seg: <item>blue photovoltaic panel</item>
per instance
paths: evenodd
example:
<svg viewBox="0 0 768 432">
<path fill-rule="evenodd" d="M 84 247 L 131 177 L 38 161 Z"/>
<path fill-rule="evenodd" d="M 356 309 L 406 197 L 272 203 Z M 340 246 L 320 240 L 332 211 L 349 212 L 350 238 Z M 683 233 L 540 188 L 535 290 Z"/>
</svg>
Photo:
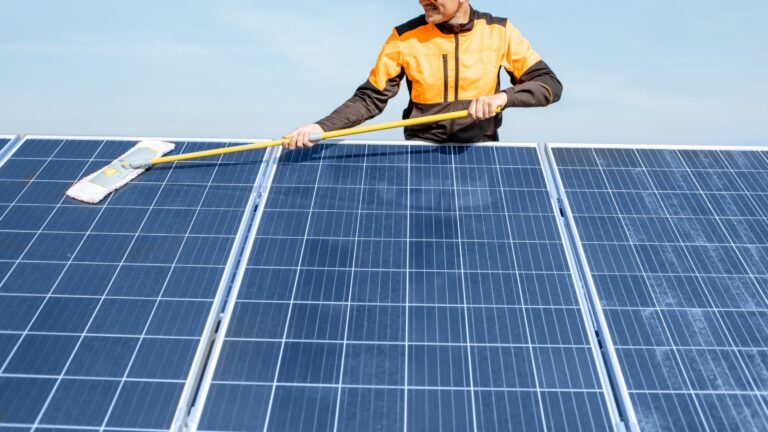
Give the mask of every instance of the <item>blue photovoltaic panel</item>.
<svg viewBox="0 0 768 432">
<path fill-rule="evenodd" d="M 198 429 L 202 430 L 430 430 L 599 430 L 611 428 L 605 395 L 535 147 L 354 145 L 317 145 L 310 150 L 283 154 L 270 188 L 244 278 L 229 321 Z"/>
<path fill-rule="evenodd" d="M 553 153 L 613 344 L 641 430 L 764 430 L 768 428 L 768 224 L 768 160 L 762 151 L 553 147 Z"/>
<path fill-rule="evenodd" d="M 263 152 L 242 153 L 208 161 L 180 163 L 152 168 L 96 205 L 86 205 L 67 198 L 63 193 L 74 181 L 102 167 L 134 145 L 134 141 L 53 139 L 28 139 L 0 169 L 0 427 L 128 428 L 133 430 L 168 429 L 183 388 L 260 164 Z M 224 143 L 178 142 L 177 151 L 184 152 L 218 147 Z"/>
</svg>

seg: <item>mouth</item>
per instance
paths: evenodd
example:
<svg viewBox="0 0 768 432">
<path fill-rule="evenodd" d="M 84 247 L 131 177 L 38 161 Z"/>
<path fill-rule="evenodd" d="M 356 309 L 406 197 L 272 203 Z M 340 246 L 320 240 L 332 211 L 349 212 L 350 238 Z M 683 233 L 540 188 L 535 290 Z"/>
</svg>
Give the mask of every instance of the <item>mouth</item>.
<svg viewBox="0 0 768 432">
<path fill-rule="evenodd" d="M 425 12 L 426 13 L 430 14 L 432 13 L 436 13 L 438 9 L 437 8 L 436 6 L 429 4 L 422 6 Z"/>
</svg>

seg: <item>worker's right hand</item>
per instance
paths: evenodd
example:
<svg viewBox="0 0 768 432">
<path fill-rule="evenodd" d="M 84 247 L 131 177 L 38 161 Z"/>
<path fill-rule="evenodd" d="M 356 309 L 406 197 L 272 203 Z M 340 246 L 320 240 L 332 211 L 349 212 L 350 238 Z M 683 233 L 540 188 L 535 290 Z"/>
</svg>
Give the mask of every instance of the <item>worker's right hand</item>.
<svg viewBox="0 0 768 432">
<path fill-rule="evenodd" d="M 325 131 L 317 124 L 308 124 L 310 125 L 305 125 L 298 128 L 283 137 L 289 139 L 287 142 L 283 143 L 283 148 L 290 150 L 301 148 L 308 148 L 315 144 L 309 140 L 310 135 L 315 134 L 321 134 Z"/>
</svg>

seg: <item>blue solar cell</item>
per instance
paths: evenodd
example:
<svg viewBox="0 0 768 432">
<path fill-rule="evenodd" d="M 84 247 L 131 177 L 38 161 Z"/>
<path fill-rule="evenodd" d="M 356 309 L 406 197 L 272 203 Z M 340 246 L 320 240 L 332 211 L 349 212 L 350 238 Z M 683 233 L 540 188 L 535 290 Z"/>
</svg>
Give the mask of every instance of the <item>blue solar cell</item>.
<svg viewBox="0 0 768 432">
<path fill-rule="evenodd" d="M 490 431 L 497 430 L 540 430 L 543 424 L 556 430 L 564 430 L 572 427 L 576 418 L 586 418 L 586 420 L 580 419 L 586 429 L 593 427 L 589 421 L 589 417 L 585 416 L 586 411 L 566 411 L 567 404 L 555 405 L 555 409 L 543 417 L 537 405 L 537 397 L 534 391 L 506 391 L 495 390 L 491 391 L 475 391 L 476 409 L 480 414 L 478 418 L 477 429 Z M 542 404 L 546 404 L 553 393 L 549 392 L 542 394 Z M 599 413 L 601 409 L 599 395 L 595 399 L 595 413 Z M 561 427 L 549 426 L 553 420 L 561 425 Z M 570 402 L 571 397 L 562 397 Z"/>
<path fill-rule="evenodd" d="M 342 345 L 338 343 L 314 342 L 284 342 L 282 350 L 281 364 L 286 365 L 279 369 L 278 381 L 282 383 L 309 384 L 335 384 L 339 382 L 340 367 L 342 355 Z"/>
<path fill-rule="evenodd" d="M 297 271 L 289 268 L 262 268 L 258 269 L 248 268 L 245 271 L 241 290 L 238 297 L 242 300 L 282 301 L 286 302 L 290 301 L 291 296 Z M 318 289 L 322 292 L 323 286 L 319 285 L 319 281 L 314 280 L 310 280 L 300 286 L 312 292 L 313 288 L 310 284 L 314 283 L 318 283 Z"/>
<path fill-rule="evenodd" d="M 471 351 L 473 366 L 473 380 L 479 388 L 536 388 L 529 348 L 520 346 L 474 346 Z"/>
<path fill-rule="evenodd" d="M 219 362 L 223 366 L 217 370 L 214 379 L 223 382 L 237 382 L 270 383 L 273 378 L 271 371 L 277 366 L 281 346 L 280 342 L 276 341 L 234 340 L 222 349 Z M 253 367 L 253 365 L 263 365 L 266 367 Z"/>
<path fill-rule="evenodd" d="M 113 297 L 139 297 L 154 298 L 158 297 L 163 289 L 165 283 L 172 268 L 171 266 L 153 265 L 122 265 L 115 275 L 114 271 L 110 274 L 109 291 L 107 295 Z M 210 283 L 215 285 L 215 281 L 207 281 Z"/>
<path fill-rule="evenodd" d="M 14 203 L 23 192 L 25 190 L 26 184 L 22 182 L 16 181 L 12 181 L 0 180 L 0 202 L 7 204 Z M 8 209 L 8 206 L 5 206 L 6 210 Z"/>
<path fill-rule="evenodd" d="M 3 408 L 3 422 L 14 424 L 32 424 L 45 403 L 57 380 L 51 379 L 7 377 L 0 376 L 0 404 Z"/>
<path fill-rule="evenodd" d="M 139 180 L 141 176 L 132 182 L 112 193 L 108 203 L 110 207 L 125 206 L 151 207 L 158 199 L 158 195 L 163 187 L 161 184 L 147 184 L 134 181 Z M 119 227 L 121 224 L 114 224 Z M 98 166 L 93 168 L 98 170 Z"/>
<path fill-rule="evenodd" d="M 609 429 L 608 408 L 591 341 L 570 272 L 551 199 L 534 147 L 483 147 L 356 145 L 319 145 L 307 151 L 283 153 L 268 194 L 231 314 L 224 317 L 226 328 L 211 381 L 203 385 L 205 401 L 199 426 L 201 430 L 257 429 L 261 428 L 416 429 L 528 428 L 545 429 L 550 415 L 566 429 L 571 417 L 585 429 Z"/>
<path fill-rule="evenodd" d="M 280 324 L 287 317 L 289 304 L 283 303 L 278 303 L 268 306 L 262 303 L 252 302 L 243 302 L 235 306 L 231 326 L 231 330 L 232 337 L 239 338 L 268 339 L 278 339 L 282 336 L 283 328 Z"/>
<path fill-rule="evenodd" d="M 302 228 L 302 234 L 298 235 L 303 238 L 303 231 L 306 230 L 307 237 L 332 237 L 347 238 L 354 237 L 355 233 L 355 228 L 357 224 L 358 215 L 353 212 L 320 212 L 309 221 L 309 226 L 304 225 Z"/>
<path fill-rule="evenodd" d="M 57 279 L 58 275 L 64 269 L 65 265 L 60 263 L 32 262 L 19 262 L 14 264 L 11 270 L 7 277 L 2 283 L 0 287 L 0 292 L 7 293 L 38 295 L 44 295 L 50 293 Z"/>
<path fill-rule="evenodd" d="M 758 198 L 768 191 L 768 186 L 757 177 L 765 178 L 768 161 L 760 151 L 606 148 L 601 149 L 556 147 L 552 150 L 575 221 L 574 228 L 581 238 L 586 261 L 613 342 L 619 369 L 626 381 L 626 391 L 640 425 L 651 429 L 762 429 L 768 426 L 768 403 L 763 396 L 766 386 L 763 352 L 754 350 L 767 340 L 764 287 L 759 277 L 767 272 L 762 248 L 767 213 Z M 578 191 L 589 181 L 602 186 L 593 191 Z"/>
<path fill-rule="evenodd" d="M 458 387 L 465 388 L 470 387 L 470 374 L 468 364 L 469 360 L 466 347 L 459 345 L 414 345 L 408 349 L 408 383 L 415 387 Z"/>
<path fill-rule="evenodd" d="M 60 277 L 56 283 L 52 294 L 61 295 L 69 295 L 100 296 L 105 294 L 119 266 L 106 264 L 102 265 L 84 264 L 72 263 L 68 265 L 61 264 L 65 269 L 63 273 L 57 272 L 50 272 L 54 275 L 60 274 Z"/>
<path fill-rule="evenodd" d="M 118 234 L 129 234 L 136 233 L 140 228 L 150 209 L 143 207 L 134 208 L 130 207 L 120 207 L 116 206 L 104 208 L 101 212 L 97 220 L 90 226 L 89 226 L 91 233 Z"/>
<path fill-rule="evenodd" d="M 187 377 L 187 371 L 178 367 L 179 364 L 189 364 L 192 360 L 199 341 L 195 339 L 179 339 L 166 337 L 162 338 L 144 337 L 140 343 L 128 373 L 128 378 L 160 380 L 175 380 L 184 381 Z"/>
<path fill-rule="evenodd" d="M 414 412 L 406 420 L 408 430 L 416 430 L 466 431 L 473 429 L 473 422 L 472 393 L 464 390 L 411 389 L 407 392 L 408 413 Z M 536 416 L 535 411 L 531 410 L 518 413 L 518 415 L 531 416 Z M 485 412 L 492 417 L 488 420 L 495 421 L 497 413 Z"/>
<path fill-rule="evenodd" d="M 196 213 L 194 221 L 189 232 L 192 235 L 198 235 L 231 236 L 238 228 L 242 219 L 242 211 L 238 210 L 219 210 L 201 209 Z"/>
<path fill-rule="evenodd" d="M 19 339 L 21 335 L 6 333 L 0 333 L 0 355 L 2 358 L 6 358 L 10 355 Z"/>
<path fill-rule="evenodd" d="M 71 183 L 64 181 L 49 181 L 37 180 L 28 183 L 23 192 L 17 199 L 16 204 L 41 204 L 45 205 L 58 204 L 66 202 L 71 202 L 71 200 L 64 198 L 64 194 Z"/>
<path fill-rule="evenodd" d="M 86 167 L 87 161 L 83 160 L 57 160 L 53 159 L 45 162 L 45 164 L 35 177 L 35 180 L 41 180 L 73 182 L 77 180 L 81 177 L 83 172 Z"/>
<path fill-rule="evenodd" d="M 263 385 L 251 385 L 224 384 L 213 387 L 209 396 L 208 406 L 200 422 L 199 430 L 212 430 L 217 429 L 246 431 L 247 430 L 257 430 L 263 426 L 268 408 L 271 391 L 271 386 Z"/>
<path fill-rule="evenodd" d="M 146 327 L 147 322 L 150 318 L 155 304 L 155 300 L 149 299 L 108 298 L 103 300 L 98 310 L 94 316 L 88 328 L 88 333 L 93 334 L 124 335 L 141 335 Z"/>
<path fill-rule="evenodd" d="M 350 280 L 350 270 L 344 269 L 340 270 L 334 269 L 307 269 L 299 273 L 299 278 L 296 284 L 296 291 L 294 294 L 294 299 L 300 301 L 329 302 L 341 302 L 345 301 L 349 294 Z M 284 299 L 289 302 L 293 279 L 282 281 L 280 282 L 284 284 L 291 284 L 288 286 L 284 285 L 284 289 L 288 292 L 288 297 Z"/>
<path fill-rule="evenodd" d="M 33 180 L 46 164 L 46 160 L 34 159 L 10 159 L 3 165 L 2 173 L 0 176 L 3 180 L 12 180 L 23 183 L 27 186 Z"/>
<path fill-rule="evenodd" d="M 160 300 L 156 304 L 152 319 L 146 331 L 147 335 L 186 337 L 196 337 L 201 335 L 207 319 L 207 313 L 210 309 L 212 303 L 208 301 L 176 300 Z"/>
<path fill-rule="evenodd" d="M 109 145 L 105 145 L 107 141 L 103 140 L 81 140 L 83 139 L 71 140 L 67 139 L 63 141 L 62 145 L 58 147 L 57 151 L 53 152 L 53 157 L 59 159 L 91 159 L 94 155 L 111 147 L 116 142 L 109 142 Z M 26 141 L 24 146 L 33 145 L 38 145 L 45 140 L 31 139 Z M 105 158 L 109 160 L 116 158 L 117 154 Z M 49 156 L 42 153 L 38 156 L 47 158 Z M 57 140 L 52 140 L 50 144 L 55 144 Z"/>
<path fill-rule="evenodd" d="M 12 374 L 35 375 L 59 375 L 63 370 L 69 357 L 75 349 L 79 336 L 69 335 L 43 334 L 26 334 L 17 345 L 15 350 L 3 368 L 3 373 Z"/>
<path fill-rule="evenodd" d="M 405 367 L 406 361 L 404 344 L 382 344 L 370 343 L 370 339 L 364 343 L 350 342 L 345 351 L 345 370 L 342 384 L 353 386 L 389 386 L 396 387 L 405 381 Z"/>
<path fill-rule="evenodd" d="M 423 271 L 413 270 L 408 273 L 409 291 L 409 298 L 407 299 L 409 303 L 418 304 L 463 305 L 461 272 L 455 271 L 446 272 L 430 271 Z"/>
<path fill-rule="evenodd" d="M 44 299 L 37 296 L 7 295 L 2 295 L 0 303 L 0 330 L 5 331 L 22 331 L 28 327 Z"/>
<path fill-rule="evenodd" d="M 134 352 L 139 342 L 139 338 L 129 337 L 99 336 L 85 336 L 81 342 L 76 353 L 67 368 L 67 374 L 73 376 L 86 376 L 102 378 L 122 378 L 126 372 Z"/>
<path fill-rule="evenodd" d="M 18 148 L 14 154 L 14 158 L 35 158 L 48 159 L 68 140 L 62 139 L 30 139 L 25 140 L 24 144 Z"/>
<path fill-rule="evenodd" d="M 185 237 L 182 235 L 151 235 L 142 234 L 138 235 L 118 236 L 107 235 L 101 236 L 100 241 L 112 243 L 119 238 L 125 245 L 124 247 L 129 247 L 127 254 L 121 254 L 122 248 L 116 249 L 117 253 L 116 260 L 118 262 L 124 258 L 125 263 L 140 264 L 159 264 L 170 265 L 176 263 L 179 250 L 185 243 Z"/>
<path fill-rule="evenodd" d="M 467 332 L 466 325 L 464 318 L 464 310 L 463 306 L 433 306 L 409 306 L 408 311 L 409 315 L 408 340 L 414 343 L 444 343 L 465 344 Z"/>
<path fill-rule="evenodd" d="M 202 208 L 217 208 L 240 209 L 245 209 L 252 191 L 252 186 L 226 185 L 211 185 L 206 187 L 207 192 L 204 197 L 202 203 Z M 247 169 L 247 166 L 242 169 Z"/>
<path fill-rule="evenodd" d="M 45 223 L 49 216 L 45 208 L 41 206 L 18 206 L 9 208 L 6 212 L 0 213 L 5 215 L 0 223 L 0 229 L 7 230 L 34 231 L 38 231 Z"/>
<path fill-rule="evenodd" d="M 339 401 L 338 430 L 343 431 L 378 430 L 386 430 L 397 429 L 404 423 L 403 418 L 404 396 L 402 392 L 392 388 L 365 388 L 343 387 Z"/>
<path fill-rule="evenodd" d="M 99 215 L 101 209 L 96 207 L 74 206 L 59 206 L 53 213 L 45 225 L 45 231 L 52 231 L 79 232 L 87 232 L 92 225 L 94 221 Z M 48 211 L 40 211 L 44 214 L 48 215 Z"/>
<path fill-rule="evenodd" d="M 197 213 L 186 209 L 153 208 L 143 220 L 140 232 L 143 234 L 171 234 L 182 235 L 186 233 L 191 225 Z"/>
<path fill-rule="evenodd" d="M 125 381 L 118 394 L 106 423 L 108 427 L 118 428 L 147 429 L 169 429 L 171 424 L 177 402 L 182 390 L 183 383 L 175 382 L 141 381 Z"/>
<path fill-rule="evenodd" d="M 275 185 L 270 188 L 268 201 L 265 203 L 266 209 L 283 210 L 307 210 L 311 206 L 314 188 L 308 186 L 304 187 L 298 186 L 285 186 Z"/>
<path fill-rule="evenodd" d="M 224 266 L 227 260 L 234 241 L 234 237 L 202 236 L 187 236 L 178 255 L 177 265 L 203 265 Z"/>
<path fill-rule="evenodd" d="M 365 270 L 357 270 L 357 276 L 352 280 L 351 293 L 351 302 L 370 303 L 406 303 L 407 272 L 399 271 Z"/>
<path fill-rule="evenodd" d="M 32 261 L 67 261 L 72 258 L 85 236 L 83 234 L 51 233 L 42 232 L 37 234 L 28 249 L 21 258 Z"/>
<path fill-rule="evenodd" d="M 35 235 L 34 233 L 26 232 L 4 231 L 0 231 L 0 242 L 3 246 L 0 250 L 0 260 L 8 260 L 13 261 L 18 260 L 27 248 L 30 242 L 34 239 Z"/>
<path fill-rule="evenodd" d="M 134 240 L 134 235 L 128 234 L 109 234 L 89 233 L 82 242 L 75 255 L 73 261 L 84 263 L 111 263 L 116 264 L 120 263 L 127 258 L 126 254 Z"/>
<path fill-rule="evenodd" d="M 162 294 L 164 298 L 208 299 L 213 299 L 218 289 L 218 285 L 223 273 L 223 269 L 215 267 L 205 266 L 174 266 L 162 290 Z"/>
<path fill-rule="evenodd" d="M 346 306 L 342 304 L 325 304 L 295 303 L 292 312 L 303 319 L 292 320 L 287 329 L 286 338 L 298 340 L 310 340 L 333 341 L 343 340 L 344 336 L 342 323 L 345 317 Z"/>
<path fill-rule="evenodd" d="M 272 402 L 272 412 L 276 417 L 286 419 L 279 427 L 283 427 L 287 430 L 329 430 L 333 428 L 336 403 L 336 390 L 331 388 L 319 387 L 280 386 L 276 389 Z"/>
<path fill-rule="evenodd" d="M 50 296 L 38 313 L 38 316 L 30 328 L 31 331 L 40 332 L 82 333 L 96 308 L 98 303 L 98 299 L 92 298 L 66 297 L 58 297 Z"/>
<path fill-rule="evenodd" d="M 358 268 L 365 269 L 399 269 L 405 266 L 407 245 L 405 241 L 399 240 L 359 239 L 356 246 L 355 263 Z M 336 268 L 336 264 L 330 266 Z"/>
<path fill-rule="evenodd" d="M 384 305 L 363 305 L 353 305 L 349 308 L 348 315 L 348 332 L 347 339 L 351 341 L 372 342 L 398 342 L 404 339 L 406 329 L 405 324 L 405 314 L 403 308 L 398 306 Z"/>
<path fill-rule="evenodd" d="M 119 387 L 119 382 L 111 380 L 77 379 L 62 379 L 48 404 L 41 422 L 47 424 L 82 426 L 100 427 L 103 420 L 109 409 L 111 402 Z"/>
</svg>

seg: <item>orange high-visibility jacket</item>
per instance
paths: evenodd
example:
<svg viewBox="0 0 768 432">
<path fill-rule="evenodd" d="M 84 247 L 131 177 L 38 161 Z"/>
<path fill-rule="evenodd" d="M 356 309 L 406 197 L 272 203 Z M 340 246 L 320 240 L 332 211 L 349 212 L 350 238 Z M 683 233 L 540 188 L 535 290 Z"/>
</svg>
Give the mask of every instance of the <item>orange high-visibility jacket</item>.
<svg viewBox="0 0 768 432">
<path fill-rule="evenodd" d="M 381 113 L 389 100 L 396 95 L 404 77 L 410 93 L 410 101 L 403 114 L 403 119 L 466 109 L 473 98 L 492 95 L 500 91 L 499 73 L 502 68 L 508 73 L 513 86 L 504 90 L 509 98 L 506 107 L 546 106 L 559 100 L 562 90 L 562 84 L 517 29 L 504 18 L 499 18 L 472 9 L 469 22 L 461 25 L 429 24 L 423 15 L 395 28 L 387 40 L 367 81 L 358 88 L 353 96 L 328 116 L 317 122 L 326 131 L 353 127 Z M 474 142 L 499 140 L 497 131 L 501 124 L 501 115 L 478 122 L 468 118 L 405 128 L 405 138 L 437 142 Z"/>
</svg>

